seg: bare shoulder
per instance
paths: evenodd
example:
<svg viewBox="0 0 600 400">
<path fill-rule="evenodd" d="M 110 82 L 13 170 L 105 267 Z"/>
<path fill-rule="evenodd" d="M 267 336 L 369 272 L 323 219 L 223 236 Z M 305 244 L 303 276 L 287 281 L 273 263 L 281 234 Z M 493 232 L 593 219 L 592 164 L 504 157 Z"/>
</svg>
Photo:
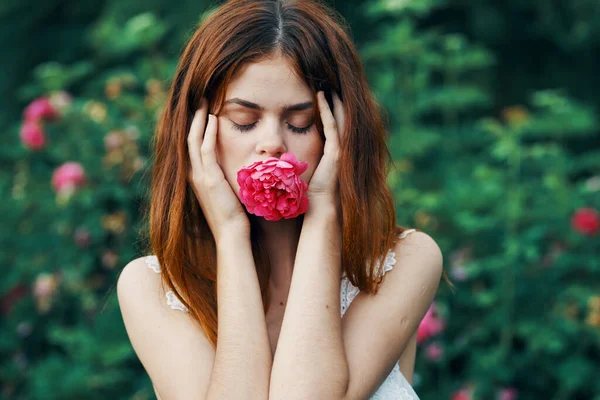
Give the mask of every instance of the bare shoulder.
<svg viewBox="0 0 600 400">
<path fill-rule="evenodd" d="M 128 294 L 133 293 L 143 294 L 140 292 L 145 292 L 146 296 L 150 295 L 158 299 L 162 293 L 160 273 L 155 272 L 148 264 L 145 257 L 139 257 L 129 262 L 123 269 L 119 275 L 117 283 L 117 293 L 120 305 L 123 297 L 133 297 Z M 152 300 L 147 298 L 145 300 Z"/>
<path fill-rule="evenodd" d="M 161 275 L 147 266 L 145 256 L 131 261 L 125 266 L 118 279 L 117 286 L 118 301 L 125 327 L 133 348 L 153 383 L 158 398 L 165 400 L 172 399 L 204 398 L 208 387 L 214 361 L 214 350 L 201 328 L 194 322 L 189 313 L 173 309 L 167 304 L 164 292 L 161 286 Z"/>
<path fill-rule="evenodd" d="M 394 249 L 396 254 L 398 268 L 408 268 L 417 264 L 422 274 L 426 275 L 424 282 L 429 282 L 433 286 L 440 280 L 443 267 L 443 255 L 439 246 L 431 236 L 421 231 L 416 231 L 408 234 L 405 238 L 398 241 Z M 409 341 L 401 355 L 398 364 L 402 373 L 411 385 L 412 384 L 417 350 L 417 332 L 415 331 Z M 415 254 L 422 262 L 414 260 Z M 398 281 L 400 277 L 396 277 Z"/>
<path fill-rule="evenodd" d="M 420 247 L 424 246 L 429 248 L 440 253 L 438 254 L 441 255 L 441 251 L 439 246 L 435 240 L 428 234 L 420 230 L 416 230 L 405 235 L 403 239 L 398 240 L 396 244 L 396 249 L 405 244 L 409 244 L 412 246 L 416 245 Z"/>
<path fill-rule="evenodd" d="M 443 267 L 443 254 L 437 242 L 427 233 L 420 231 L 416 231 L 410 233 L 404 238 L 397 241 L 393 249 L 396 254 L 397 264 L 402 264 L 399 259 L 403 259 L 410 258 L 413 263 L 417 261 L 419 266 L 426 269 L 430 274 L 441 276 Z"/>
<path fill-rule="evenodd" d="M 416 349 L 416 339 L 419 324 L 434 298 L 442 275 L 442 255 L 439 245 L 427 234 L 416 230 L 398 240 L 393 247 L 396 261 L 392 269 L 387 271 L 376 295 L 359 293 L 342 318 L 342 330 L 350 374 L 350 380 L 347 393 L 347 398 L 368 398 L 377 388 L 390 372 L 391 365 L 398 363 L 402 373 L 411 382 L 413 373 Z M 377 327 L 375 335 L 372 327 Z"/>
</svg>

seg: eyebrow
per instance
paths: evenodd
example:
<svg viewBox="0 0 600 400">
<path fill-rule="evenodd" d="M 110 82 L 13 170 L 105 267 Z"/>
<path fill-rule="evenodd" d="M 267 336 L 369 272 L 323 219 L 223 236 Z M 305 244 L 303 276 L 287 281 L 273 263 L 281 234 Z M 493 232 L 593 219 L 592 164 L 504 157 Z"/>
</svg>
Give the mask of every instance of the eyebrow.
<svg viewBox="0 0 600 400">
<path fill-rule="evenodd" d="M 247 108 L 258 110 L 265 110 L 262 106 L 252 102 L 238 98 L 233 98 L 226 101 L 225 100 L 225 104 L 237 104 Z M 285 113 L 293 111 L 301 111 L 313 108 L 313 104 L 312 100 L 307 102 L 291 105 L 287 105 L 283 107 Z"/>
</svg>

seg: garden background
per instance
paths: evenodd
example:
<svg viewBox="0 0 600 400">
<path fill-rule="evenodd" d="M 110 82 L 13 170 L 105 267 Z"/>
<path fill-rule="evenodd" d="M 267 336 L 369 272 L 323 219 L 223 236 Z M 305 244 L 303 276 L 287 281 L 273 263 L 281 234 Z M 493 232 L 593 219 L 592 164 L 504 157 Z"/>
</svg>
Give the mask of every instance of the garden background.
<svg viewBox="0 0 600 400">
<path fill-rule="evenodd" d="M 457 290 L 442 282 L 431 311 L 422 323 L 413 385 L 422 399 L 600 400 L 600 245 L 598 209 L 600 205 L 600 142 L 598 112 L 600 105 L 600 3 L 596 0 L 369 0 L 328 1 L 347 19 L 374 92 L 389 114 L 390 145 L 396 166 L 389 176 L 398 211 L 398 224 L 421 229 L 435 238 L 444 253 L 444 265 Z M 0 398 L 5 399 L 154 399 L 153 389 L 126 336 L 113 287 L 119 272 L 128 261 L 141 255 L 143 241 L 140 208 L 147 200 L 152 159 L 148 142 L 184 43 L 196 25 L 219 2 L 150 0 L 142 2 L 117 0 L 4 0 L 0 6 L 0 125 L 4 140 L 0 149 L 1 239 L 0 320 Z"/>
</svg>

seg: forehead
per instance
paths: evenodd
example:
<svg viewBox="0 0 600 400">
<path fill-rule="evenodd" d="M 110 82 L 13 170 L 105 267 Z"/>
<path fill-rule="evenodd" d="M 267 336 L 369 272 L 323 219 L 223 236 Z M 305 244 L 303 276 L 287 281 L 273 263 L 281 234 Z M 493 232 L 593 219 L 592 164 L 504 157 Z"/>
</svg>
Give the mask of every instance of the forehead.
<svg viewBox="0 0 600 400">
<path fill-rule="evenodd" d="M 313 96 L 312 92 L 306 83 L 295 74 L 293 67 L 285 58 L 278 56 L 243 66 L 235 78 L 227 86 L 225 97 L 226 100 L 234 97 L 240 97 L 260 104 L 267 109 L 272 108 L 277 108 L 279 104 L 289 104 L 303 100 L 311 100 Z"/>
</svg>

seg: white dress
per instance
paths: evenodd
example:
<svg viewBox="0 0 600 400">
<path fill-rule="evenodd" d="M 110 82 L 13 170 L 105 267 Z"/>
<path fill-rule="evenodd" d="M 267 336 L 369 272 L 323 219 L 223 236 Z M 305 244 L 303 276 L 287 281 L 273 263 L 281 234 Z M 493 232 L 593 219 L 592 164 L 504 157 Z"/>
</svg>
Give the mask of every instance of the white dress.
<svg viewBox="0 0 600 400">
<path fill-rule="evenodd" d="M 370 398 L 370 400 L 419 400 L 418 396 L 410 384 L 400 370 L 398 363 L 395 363 L 393 368 L 390 373 L 376 391 Z M 361 291 L 351 283 L 346 276 L 342 276 L 340 292 L 341 306 L 342 317 L 358 293 Z M 167 303 L 171 308 L 185 312 L 190 312 L 177 298 L 170 289 L 165 295 Z M 395 263 L 395 252 L 390 250 L 387 254 L 384 263 L 383 274 L 392 269 Z M 161 269 L 156 256 L 152 255 L 146 257 L 146 263 L 155 273 L 160 273 Z M 410 229 L 403 232 L 399 238 L 404 238 L 410 233 L 415 231 L 415 229 Z"/>
</svg>

